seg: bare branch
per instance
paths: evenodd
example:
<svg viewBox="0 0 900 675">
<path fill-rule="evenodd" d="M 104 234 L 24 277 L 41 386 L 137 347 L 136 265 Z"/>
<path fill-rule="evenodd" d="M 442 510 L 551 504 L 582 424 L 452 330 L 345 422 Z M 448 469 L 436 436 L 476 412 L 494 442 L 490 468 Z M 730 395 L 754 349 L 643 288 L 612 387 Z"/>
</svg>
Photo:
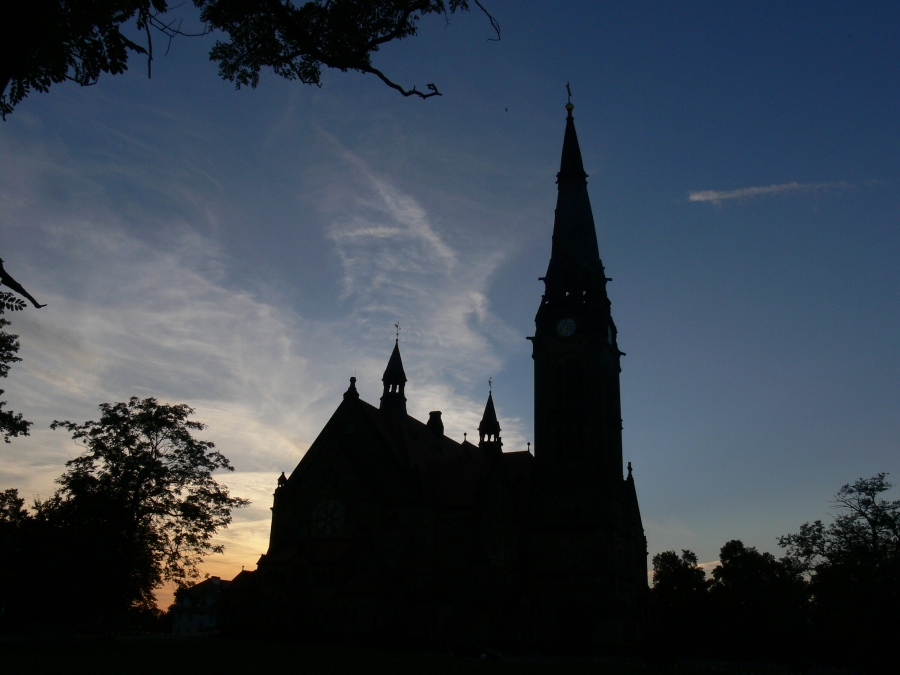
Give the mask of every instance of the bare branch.
<svg viewBox="0 0 900 675">
<path fill-rule="evenodd" d="M 150 23 L 144 17 L 144 27 L 147 38 L 148 47 L 147 50 L 147 57 L 148 79 L 151 79 L 152 75 L 153 46 L 151 33 L 150 32 Z"/>
<path fill-rule="evenodd" d="M 480 0 L 473 0 L 474 2 L 482 11 L 488 18 L 490 22 L 492 27 L 495 31 L 498 37 L 494 38 L 489 38 L 488 41 L 500 41 L 501 37 L 500 32 L 500 27 L 499 23 L 486 9 L 481 3 Z"/>
<path fill-rule="evenodd" d="M 362 72 L 368 72 L 373 74 L 380 78 L 386 85 L 396 90 L 406 97 L 413 96 L 418 96 L 424 100 L 433 96 L 443 96 L 438 90 L 436 86 L 431 82 L 425 86 L 430 90 L 430 94 L 418 91 L 415 86 L 410 90 L 406 90 L 401 86 L 388 79 L 382 72 L 377 69 L 371 67 L 357 68 Z"/>
</svg>

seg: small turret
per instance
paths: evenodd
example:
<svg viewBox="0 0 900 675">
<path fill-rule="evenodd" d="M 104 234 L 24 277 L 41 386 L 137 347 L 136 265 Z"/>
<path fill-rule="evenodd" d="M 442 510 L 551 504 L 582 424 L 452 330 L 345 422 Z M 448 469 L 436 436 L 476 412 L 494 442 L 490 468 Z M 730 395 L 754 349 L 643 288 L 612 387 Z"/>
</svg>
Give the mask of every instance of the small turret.
<svg viewBox="0 0 900 675">
<path fill-rule="evenodd" d="M 405 385 L 407 381 L 402 362 L 399 349 L 399 340 L 395 340 L 395 345 L 384 373 L 382 379 L 384 385 L 380 408 L 386 411 L 406 413 Z"/>
<path fill-rule="evenodd" d="M 478 427 L 479 433 L 479 447 L 487 454 L 498 454 L 502 452 L 502 441 L 500 435 L 501 430 L 497 417 L 491 391 L 489 395 L 482 419 Z"/>
<path fill-rule="evenodd" d="M 347 390 L 343 395 L 344 400 L 351 399 L 359 399 L 359 394 L 356 388 L 357 377 L 350 377 L 350 385 Z"/>
</svg>

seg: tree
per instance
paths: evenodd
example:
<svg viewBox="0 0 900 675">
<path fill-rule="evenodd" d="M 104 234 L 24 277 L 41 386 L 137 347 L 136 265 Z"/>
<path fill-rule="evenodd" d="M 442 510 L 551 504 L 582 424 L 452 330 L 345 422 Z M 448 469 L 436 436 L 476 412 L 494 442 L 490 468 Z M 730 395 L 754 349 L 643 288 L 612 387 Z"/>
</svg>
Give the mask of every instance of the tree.
<svg viewBox="0 0 900 675">
<path fill-rule="evenodd" d="M 730 540 L 720 549 L 720 565 L 713 569 L 710 593 L 714 642 L 727 657 L 744 659 L 764 657 L 781 660 L 794 657 L 804 648 L 806 618 L 807 590 L 801 567 L 789 558 L 777 559 L 773 554 L 745 546 L 740 540 Z"/>
<path fill-rule="evenodd" d="M 11 623 L 21 618 L 23 606 L 23 581 L 31 580 L 22 579 L 19 573 L 22 569 L 22 550 L 28 527 L 33 519 L 24 506 L 24 499 L 19 497 L 17 489 L 7 489 L 0 492 L 0 633 L 7 632 Z"/>
<path fill-rule="evenodd" d="M 24 507 L 24 499 L 19 497 L 17 489 L 6 489 L 0 493 L 0 527 L 10 526 L 16 527 L 27 520 L 30 516 L 28 512 Z"/>
<path fill-rule="evenodd" d="M 16 354 L 20 347 L 17 335 L 9 333 L 3 329 L 11 323 L 2 316 L 6 310 L 19 311 L 25 308 L 25 302 L 8 292 L 0 292 L 0 377 L 7 377 L 11 364 L 22 360 Z M 5 442 L 9 443 L 11 437 L 29 435 L 29 427 L 32 423 L 23 419 L 22 414 L 3 409 L 7 401 L 0 401 L 0 432 L 3 436 Z M 4 395 L 4 390 L 0 389 L 0 396 Z"/>
<path fill-rule="evenodd" d="M 885 570 L 885 565 L 895 561 L 900 553 L 900 500 L 888 501 L 879 496 L 894 486 L 886 480 L 887 473 L 880 473 L 875 476 L 842 486 L 836 494 L 834 501 L 837 511 L 834 521 L 827 527 L 819 520 L 801 525 L 799 533 L 779 537 L 779 545 L 787 549 L 787 554 L 807 571 L 819 572 L 828 567 L 847 566 L 858 567 L 867 576 L 878 576 Z"/>
<path fill-rule="evenodd" d="M 256 86 L 261 68 L 270 67 L 279 76 L 309 84 L 321 85 L 321 66 L 347 71 L 351 70 L 372 74 L 403 95 L 427 98 L 441 94 L 434 84 L 427 84 L 428 93 L 413 88 L 408 90 L 397 84 L 372 65 L 371 58 L 384 44 L 416 35 L 419 17 L 430 14 L 448 14 L 469 9 L 468 0 L 318 0 L 295 7 L 291 1 L 271 0 L 194 0 L 202 10 L 201 18 L 213 28 L 227 33 L 229 42 L 217 41 L 210 54 L 211 59 L 219 62 L 220 75 L 238 86 Z M 499 26 L 478 0 L 472 0 L 489 18 L 499 38 Z"/>
<path fill-rule="evenodd" d="M 779 537 L 779 545 L 786 549 L 787 557 L 809 575 L 814 628 L 823 637 L 822 646 L 831 656 L 848 663 L 877 667 L 882 660 L 889 658 L 900 624 L 896 611 L 900 597 L 900 500 L 889 501 L 880 496 L 892 488 L 884 472 L 870 478 L 863 478 L 839 488 L 834 500 L 836 514 L 832 523 L 827 526 L 819 520 L 801 525 L 800 532 Z"/>
<path fill-rule="evenodd" d="M 656 554 L 653 558 L 653 592 L 656 605 L 673 606 L 689 604 L 696 598 L 705 594 L 709 584 L 704 570 L 699 566 L 696 554 L 689 550 L 682 550 L 681 557 L 674 551 L 667 551 Z"/>
<path fill-rule="evenodd" d="M 415 36 L 419 19 L 429 14 L 445 15 L 469 9 L 469 0 L 311 0 L 300 4 L 292 0 L 193 0 L 207 28 L 197 36 L 216 29 L 225 33 L 229 39 L 216 42 L 209 56 L 219 62 L 220 74 L 238 86 L 256 86 L 261 68 L 271 68 L 278 76 L 320 86 L 322 66 L 373 74 L 403 95 L 427 98 L 440 94 L 434 84 L 426 84 L 427 92 L 401 87 L 372 65 L 371 58 L 384 44 Z M 31 0 L 11 3 L 0 12 L 0 114 L 4 119 L 31 90 L 47 92 L 51 84 L 71 80 L 85 86 L 96 83 L 101 73 L 117 74 L 126 71 L 130 51 L 147 56 L 148 76 L 153 56 L 153 28 L 170 39 L 182 34 L 180 20 L 169 17 L 169 0 Z M 143 46 L 122 35 L 121 27 L 131 22 L 147 37 Z M 485 13 L 499 39 L 499 25 L 478 0 L 471 1 Z"/>
<path fill-rule="evenodd" d="M 184 587 L 199 578 L 198 565 L 207 554 L 223 552 L 223 547 L 211 541 L 216 532 L 230 523 L 232 509 L 247 505 L 247 500 L 230 496 L 228 488 L 216 481 L 212 473 L 219 469 L 234 470 L 228 460 L 214 448 L 214 443 L 195 439 L 191 433 L 203 430 L 206 425 L 187 419 L 195 412 L 186 405 L 165 405 L 152 398 L 140 399 L 133 397 L 126 403 L 100 404 L 101 419 L 78 424 L 68 421 L 54 421 L 50 428 L 65 428 L 86 451 L 66 464 L 68 469 L 57 481 L 61 487 L 52 498 L 35 504 L 38 518 L 53 524 L 76 540 L 91 569 L 104 570 L 91 583 L 103 586 L 106 616 L 132 608 L 150 607 L 154 604 L 152 592 L 166 580 Z"/>
<path fill-rule="evenodd" d="M 658 656 L 669 657 L 676 655 L 694 655 L 701 649 L 700 634 L 696 627 L 703 624 L 707 611 L 709 582 L 703 569 L 699 566 L 696 554 L 689 550 L 682 550 L 681 557 L 674 551 L 667 551 L 656 554 L 653 558 L 653 586 L 651 590 L 653 622 L 649 647 L 652 653 Z"/>
<path fill-rule="evenodd" d="M 94 84 L 101 73 L 117 74 L 126 71 L 129 50 L 150 56 L 148 49 L 125 37 L 119 27 L 135 18 L 137 30 L 145 30 L 149 40 L 151 22 L 167 10 L 167 0 L 29 0 L 6 3 L 0 13 L 0 112 L 4 119 L 31 90 L 46 92 L 52 84 L 72 80 L 83 86 Z"/>
</svg>

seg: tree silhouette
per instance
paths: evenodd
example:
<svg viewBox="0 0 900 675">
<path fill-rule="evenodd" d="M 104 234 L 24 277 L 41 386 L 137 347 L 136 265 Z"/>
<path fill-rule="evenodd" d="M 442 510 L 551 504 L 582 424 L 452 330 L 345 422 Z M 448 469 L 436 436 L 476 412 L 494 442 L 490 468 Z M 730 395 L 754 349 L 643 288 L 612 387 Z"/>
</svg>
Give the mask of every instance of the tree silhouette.
<svg viewBox="0 0 900 675">
<path fill-rule="evenodd" d="M 372 65 L 371 58 L 384 44 L 415 36 L 419 18 L 432 14 L 445 15 L 469 9 L 469 0 L 312 0 L 300 3 L 289 0 L 193 0 L 206 27 L 198 36 L 215 29 L 224 32 L 229 39 L 216 42 L 210 57 L 219 62 L 221 76 L 239 86 L 256 86 L 261 68 L 272 68 L 277 75 L 320 86 L 322 66 L 373 74 L 403 95 L 425 98 L 441 95 L 434 84 L 426 85 L 427 92 L 402 87 Z M 32 90 L 47 92 L 52 84 L 70 80 L 85 86 L 95 84 L 102 73 L 119 74 L 126 70 L 130 51 L 147 56 L 148 76 L 153 57 L 153 34 L 156 30 L 169 39 L 184 34 L 179 20 L 167 14 L 181 5 L 170 5 L 169 0 L 32 0 L 6 3 L 0 13 L 0 114 L 4 119 Z M 122 34 L 121 27 L 132 21 L 147 38 L 142 46 Z M 471 0 L 488 18 L 499 39 L 499 25 L 478 0 Z"/>
<path fill-rule="evenodd" d="M 653 558 L 653 586 L 651 590 L 653 621 L 648 647 L 651 653 L 658 657 L 669 658 L 678 655 L 696 655 L 701 649 L 701 635 L 696 628 L 703 624 L 708 611 L 708 592 L 709 582 L 703 569 L 699 566 L 696 554 L 689 550 L 682 550 L 681 557 L 674 551 L 667 551 L 656 554 Z"/>
<path fill-rule="evenodd" d="M 893 645 L 900 626 L 896 609 L 900 600 L 900 500 L 889 501 L 879 496 L 893 487 L 886 479 L 886 472 L 870 478 L 862 478 L 839 489 L 834 500 L 836 514 L 832 523 L 827 526 L 819 520 L 801 525 L 799 532 L 780 537 L 779 544 L 786 549 L 787 557 L 809 574 L 814 625 L 828 654 L 839 660 L 878 669 L 884 661 L 893 658 Z"/>
<path fill-rule="evenodd" d="M 25 304 L 22 300 L 7 292 L 0 292 L 0 378 L 7 377 L 11 364 L 22 360 L 16 355 L 20 347 L 17 335 L 9 333 L 3 329 L 11 323 L 2 316 L 6 310 L 17 311 L 24 309 Z M 32 423 L 23 419 L 22 414 L 3 409 L 7 401 L 0 401 L 0 432 L 3 436 L 5 442 L 9 443 L 11 437 L 29 435 L 29 427 Z M 4 390 L 0 389 L 0 396 L 4 395 Z"/>
<path fill-rule="evenodd" d="M 234 470 L 228 460 L 214 449 L 213 443 L 195 439 L 191 434 L 206 427 L 187 418 L 195 411 L 185 405 L 165 405 L 152 398 L 140 399 L 133 397 L 126 403 L 101 404 L 101 420 L 79 423 L 54 421 L 50 428 L 66 428 L 86 452 L 67 463 L 68 470 L 56 481 L 62 486 L 52 498 L 35 504 L 38 518 L 56 526 L 90 562 L 91 568 L 99 571 L 93 581 L 103 589 L 107 616 L 134 607 L 153 607 L 153 590 L 166 580 L 184 586 L 199 578 L 198 565 L 206 554 L 223 552 L 223 546 L 212 543 L 213 534 L 230 523 L 232 510 L 250 503 L 245 499 L 231 497 L 227 488 L 215 480 L 212 473 L 219 469 Z"/>
<path fill-rule="evenodd" d="M 720 653 L 730 658 L 747 659 L 767 658 L 780 660 L 789 659 L 804 646 L 807 597 L 807 590 L 802 568 L 789 558 L 777 559 L 770 552 L 759 553 L 755 547 L 747 547 L 738 539 L 726 543 L 720 550 L 720 565 L 713 569 L 710 589 L 711 613 L 714 642 Z"/>
</svg>

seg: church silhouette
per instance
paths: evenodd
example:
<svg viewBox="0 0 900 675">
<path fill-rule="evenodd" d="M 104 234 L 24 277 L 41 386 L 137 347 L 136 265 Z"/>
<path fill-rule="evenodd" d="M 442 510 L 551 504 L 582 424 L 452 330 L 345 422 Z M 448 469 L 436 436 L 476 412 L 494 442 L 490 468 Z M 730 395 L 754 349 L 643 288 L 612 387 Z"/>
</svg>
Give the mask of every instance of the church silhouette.
<svg viewBox="0 0 900 675">
<path fill-rule="evenodd" d="M 229 631 L 272 630 L 299 636 L 365 636 L 375 639 L 435 641 L 477 641 L 485 644 L 570 649 L 618 650 L 637 645 L 646 624 L 648 598 L 646 545 L 630 463 L 623 477 L 619 350 L 596 235 L 570 100 L 567 111 L 550 260 L 533 336 L 535 452 L 504 452 L 492 394 L 487 398 L 477 444 L 446 437 L 440 411 L 432 412 L 425 424 L 407 414 L 405 387 L 407 381 L 397 340 L 383 375 L 383 393 L 377 407 L 360 399 L 354 377 L 333 415 L 289 477 L 282 474 L 275 491 L 269 547 L 254 571 L 241 572 L 223 593 L 222 627 Z"/>
</svg>

